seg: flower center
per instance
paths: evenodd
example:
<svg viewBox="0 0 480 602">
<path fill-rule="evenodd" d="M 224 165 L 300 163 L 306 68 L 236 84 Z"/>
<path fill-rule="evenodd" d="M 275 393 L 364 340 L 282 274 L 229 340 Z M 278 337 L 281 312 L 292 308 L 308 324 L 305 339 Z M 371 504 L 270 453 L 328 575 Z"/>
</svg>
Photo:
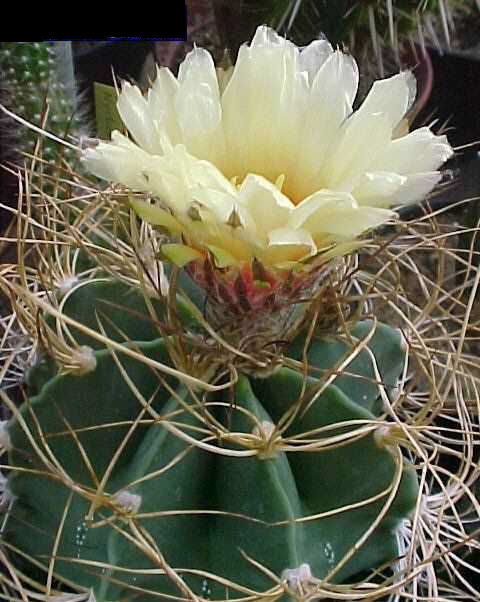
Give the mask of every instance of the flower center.
<svg viewBox="0 0 480 602">
<path fill-rule="evenodd" d="M 300 193 L 293 189 L 289 189 L 288 184 L 291 178 L 287 178 L 286 174 L 282 173 L 273 177 L 269 174 L 255 172 L 253 171 L 249 171 L 241 177 L 237 175 L 229 178 L 230 182 L 238 189 L 240 189 L 244 180 L 250 173 L 262 176 L 276 186 L 278 190 L 284 194 L 294 205 L 298 205 L 307 195 Z"/>
</svg>

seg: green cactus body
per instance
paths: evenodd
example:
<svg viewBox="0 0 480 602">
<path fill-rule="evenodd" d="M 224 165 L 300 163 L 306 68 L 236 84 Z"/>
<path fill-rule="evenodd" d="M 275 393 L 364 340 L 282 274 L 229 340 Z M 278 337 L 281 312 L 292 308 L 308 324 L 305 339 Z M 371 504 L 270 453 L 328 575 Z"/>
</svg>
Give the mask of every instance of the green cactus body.
<svg viewBox="0 0 480 602">
<path fill-rule="evenodd" d="M 396 528 L 415 506 L 419 487 L 414 468 L 378 441 L 373 428 L 365 429 L 381 412 L 379 387 L 371 383 L 373 356 L 387 391 L 403 373 L 405 350 L 399 331 L 380 324 L 364 349 L 343 369 L 346 373 L 327 386 L 324 376 L 346 357 L 349 345 L 343 340 L 315 338 L 309 350 L 309 376 L 283 366 L 264 379 L 240 375 L 233 390 L 210 393 L 202 404 L 187 388 L 132 357 L 95 345 L 96 369 L 82 376 L 60 374 L 38 381 L 39 393 L 24 403 L 9 425 L 12 470 L 8 486 L 16 497 L 4 535 L 5 544 L 22 559 L 30 557 L 47 570 L 51 556 L 55 556 L 54 573 L 70 584 L 94 589 L 97 601 L 108 601 L 185 595 L 184 587 L 205 598 L 222 599 L 270 589 L 277 584 L 251 560 L 279 576 L 306 563 L 317 580 L 326 577 L 344 559 L 330 579 L 340 584 L 397 557 Z M 146 311 L 122 283 L 103 282 L 84 285 L 72 294 L 63 310 L 95 328 L 93 307 L 100 307 L 102 298 Z M 158 338 L 158 329 L 133 313 L 116 309 L 109 316 L 126 336 L 139 335 L 131 347 L 151 359 L 166 365 L 170 362 L 165 342 Z M 364 321 L 353 328 L 352 339 L 368 336 L 374 323 Z M 345 556 L 370 528 L 372 532 L 351 557 Z M 299 338 L 290 348 L 293 359 L 301 353 L 302 343 Z M 327 447 L 308 448 L 312 439 L 331 442 Z M 390 495 L 391 505 L 372 529 Z M 169 566 L 175 570 L 182 583 L 167 576 Z M 358 428 L 358 436 L 339 441 Z M 138 547 L 138 537 L 144 538 L 143 550 Z M 393 482 L 399 489 L 390 494 Z"/>
<path fill-rule="evenodd" d="M 62 137 L 68 134 L 79 134 L 80 130 L 85 129 L 84 121 L 77 111 L 77 103 L 71 56 L 68 56 L 69 47 L 64 42 L 67 56 L 60 59 L 60 43 L 56 43 L 58 52 L 50 42 L 0 42 L 0 69 L 4 75 L 5 83 L 15 100 L 15 112 L 25 119 L 39 126 L 46 107 L 46 100 L 48 100 L 49 112 L 46 129 Z M 25 127 L 20 132 L 22 138 L 19 142 L 22 151 L 32 153 L 37 138 Z M 54 161 L 58 155 L 58 145 L 46 138 L 43 143 L 43 158 L 48 161 Z M 75 158 L 70 149 L 66 148 L 61 152 L 70 159 Z M 61 70 L 70 72 L 61 74 Z"/>
</svg>

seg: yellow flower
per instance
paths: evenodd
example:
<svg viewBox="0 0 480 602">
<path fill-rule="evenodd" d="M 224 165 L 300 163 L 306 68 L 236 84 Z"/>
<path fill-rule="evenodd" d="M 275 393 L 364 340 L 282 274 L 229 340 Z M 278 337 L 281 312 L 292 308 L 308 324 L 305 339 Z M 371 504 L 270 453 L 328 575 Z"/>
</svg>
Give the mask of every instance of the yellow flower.
<svg viewBox="0 0 480 602">
<path fill-rule="evenodd" d="M 390 207 L 422 199 L 440 179 L 439 166 L 453 154 L 445 136 L 435 136 L 426 126 L 399 138 L 394 134 L 415 97 L 415 79 L 409 71 L 375 82 L 361 107 L 352 111 L 358 83 L 358 69 L 353 57 L 333 49 L 327 41 L 318 39 L 302 50 L 265 26 L 258 28 L 250 45 L 241 46 L 236 64 L 230 72 L 217 72 L 209 52 L 197 47 L 186 56 L 176 79 L 166 67 L 158 69 L 156 80 L 145 98 L 136 87 L 124 82 L 118 101 L 118 110 L 134 142 L 118 132 L 112 132 L 112 140 L 85 150 L 83 160 L 95 175 L 151 195 L 155 205 L 133 200 L 133 207 L 142 218 L 171 230 L 183 242 L 163 247 L 177 263 L 185 264 L 211 257 L 215 267 L 242 270 L 254 261 L 268 270 L 300 270 L 359 247 L 358 236 L 390 220 L 395 215 Z"/>
</svg>

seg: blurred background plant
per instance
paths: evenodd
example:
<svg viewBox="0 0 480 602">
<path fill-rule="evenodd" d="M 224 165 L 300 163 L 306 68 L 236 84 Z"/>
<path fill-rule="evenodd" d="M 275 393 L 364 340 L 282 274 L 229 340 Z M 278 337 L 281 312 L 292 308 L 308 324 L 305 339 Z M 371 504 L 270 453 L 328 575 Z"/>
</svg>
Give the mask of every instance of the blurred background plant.
<svg viewBox="0 0 480 602">
<path fill-rule="evenodd" d="M 86 133 L 79 105 L 72 53 L 71 42 L 58 42 L 54 44 L 47 42 L 0 42 L 0 69 L 3 73 L 4 85 L 8 88 L 15 103 L 14 107 L 16 114 L 39 126 L 48 108 L 45 126 L 50 129 L 65 136 Z M 31 153 L 36 137 L 28 128 L 21 128 L 19 142 L 22 150 Z M 58 146 L 47 139 L 44 144 L 44 159 L 54 160 L 58 151 Z M 72 150 L 65 149 L 65 156 L 72 159 Z"/>
<path fill-rule="evenodd" d="M 219 24 L 219 29 L 227 46 L 235 53 L 242 42 L 250 37 L 257 24 L 264 22 L 285 34 L 297 44 L 304 45 L 312 39 L 324 36 L 334 45 L 345 45 L 360 62 L 375 60 L 380 76 L 385 73 L 385 54 L 393 53 L 397 63 L 402 65 L 402 50 L 406 44 L 430 42 L 439 48 L 451 45 L 456 23 L 471 17 L 476 8 L 472 0 L 282 0 L 270 0 L 262 3 L 248 0 L 232 3 L 225 0 L 213 0 L 213 5 Z M 230 26 L 234 19 L 237 26 Z"/>
<path fill-rule="evenodd" d="M 78 136 L 87 134 L 90 130 L 77 90 L 71 42 L 0 42 L 0 82 L 3 105 L 27 121 L 37 126 L 42 125 L 60 137 Z M 23 164 L 22 155 L 26 153 L 31 155 L 38 140 L 37 135 L 26 127 L 20 127 L 16 121 L 2 113 L 0 131 L 0 156 L 2 167 L 0 177 L 0 202 L 11 207 L 17 204 L 16 195 L 11 192 L 17 185 L 17 178 L 13 171 Z M 65 157 L 72 165 L 75 157 L 71 149 L 60 146 L 47 138 L 42 139 L 44 165 L 60 165 Z M 4 231 L 13 215 L 3 208 L 0 214 L 0 231 Z"/>
</svg>

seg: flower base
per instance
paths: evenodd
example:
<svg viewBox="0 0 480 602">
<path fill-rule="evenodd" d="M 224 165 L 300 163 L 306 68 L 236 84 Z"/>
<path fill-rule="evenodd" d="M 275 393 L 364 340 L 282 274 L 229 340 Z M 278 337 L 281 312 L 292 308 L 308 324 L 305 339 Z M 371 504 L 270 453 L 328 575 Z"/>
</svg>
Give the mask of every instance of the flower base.
<svg viewBox="0 0 480 602">
<path fill-rule="evenodd" d="M 331 329 L 338 316 L 338 303 L 349 281 L 344 276 L 352 259 L 340 258 L 313 267 L 307 272 L 281 270 L 268 270 L 256 260 L 239 268 L 218 269 L 209 258 L 192 262 L 186 268 L 190 276 L 206 293 L 206 317 L 209 323 L 216 325 L 215 330 L 225 340 L 248 354 L 272 357 L 282 348 L 290 342 L 307 317 L 307 311 L 314 301 L 321 305 L 321 321 L 328 321 Z"/>
</svg>

